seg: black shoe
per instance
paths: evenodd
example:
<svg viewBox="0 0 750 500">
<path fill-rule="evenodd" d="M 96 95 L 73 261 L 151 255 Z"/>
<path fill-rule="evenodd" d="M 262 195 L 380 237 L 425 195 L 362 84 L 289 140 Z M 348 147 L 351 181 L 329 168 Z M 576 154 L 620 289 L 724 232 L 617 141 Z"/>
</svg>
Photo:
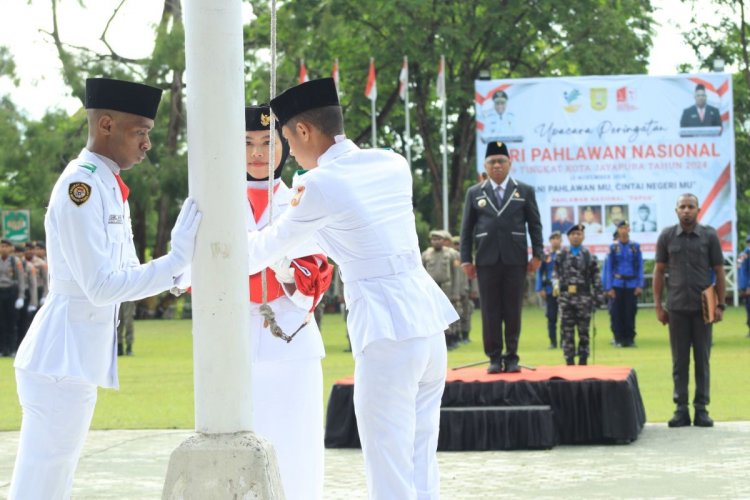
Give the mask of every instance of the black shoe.
<svg viewBox="0 0 750 500">
<path fill-rule="evenodd" d="M 701 410 L 696 410 L 694 418 L 693 425 L 700 427 L 713 427 L 714 423 L 705 409 Z"/>
<path fill-rule="evenodd" d="M 577 364 L 584 366 L 582 365 L 587 365 L 587 357 L 585 356 L 579 356 L 579 363 Z"/>
<path fill-rule="evenodd" d="M 487 370 L 488 375 L 489 374 L 497 374 L 502 372 L 502 365 L 499 359 L 490 359 L 490 364 Z"/>
<path fill-rule="evenodd" d="M 124 352 L 123 345 L 120 343 L 118 343 L 117 348 L 117 354 L 118 356 L 122 356 Z"/>
<path fill-rule="evenodd" d="M 506 363 L 505 370 L 506 373 L 518 373 L 522 370 L 521 369 L 517 362 L 508 362 L 510 363 Z"/>
<path fill-rule="evenodd" d="M 678 409 L 674 413 L 673 417 L 669 420 L 668 425 L 671 428 L 690 426 L 691 422 L 689 413 L 687 409 Z"/>
<path fill-rule="evenodd" d="M 575 365 L 575 362 L 573 358 L 566 358 L 565 361 L 566 361 L 566 365 L 570 366 Z"/>
<path fill-rule="evenodd" d="M 551 349 L 555 349 L 557 348 L 557 344 L 553 343 L 552 344 L 551 342 L 548 348 L 548 349 L 553 350 Z"/>
</svg>

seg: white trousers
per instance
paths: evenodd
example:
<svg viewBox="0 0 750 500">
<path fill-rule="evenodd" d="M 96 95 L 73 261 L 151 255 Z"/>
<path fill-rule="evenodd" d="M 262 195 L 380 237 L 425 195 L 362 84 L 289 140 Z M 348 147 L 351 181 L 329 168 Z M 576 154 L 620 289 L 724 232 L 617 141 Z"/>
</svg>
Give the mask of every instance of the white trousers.
<svg viewBox="0 0 750 500">
<path fill-rule="evenodd" d="M 317 358 L 296 360 L 259 362 L 253 364 L 252 382 L 254 431 L 269 440 L 275 448 L 286 500 L 319 500 L 323 498 L 324 453 L 323 390 L 321 360 Z"/>
<path fill-rule="evenodd" d="M 70 498 L 75 470 L 81 453 L 94 411 L 97 395 L 96 385 L 77 380 L 44 375 L 16 369 L 17 390 L 23 413 L 19 446 L 9 493 L 9 500 L 57 500 Z"/>
<path fill-rule="evenodd" d="M 434 500 L 439 498 L 439 473 L 436 454 L 439 429 L 441 399 L 445 385 L 447 358 L 444 336 L 441 334 L 399 341 L 383 339 L 370 343 L 355 357 L 354 404 L 365 465 L 369 498 L 373 500 Z"/>
</svg>

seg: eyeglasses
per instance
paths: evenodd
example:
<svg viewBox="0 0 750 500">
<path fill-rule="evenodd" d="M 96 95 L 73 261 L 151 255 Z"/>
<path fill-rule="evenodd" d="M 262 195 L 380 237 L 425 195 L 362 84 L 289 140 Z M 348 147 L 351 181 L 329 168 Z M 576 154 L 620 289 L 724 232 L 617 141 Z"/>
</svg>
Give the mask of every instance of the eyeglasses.
<svg viewBox="0 0 750 500">
<path fill-rule="evenodd" d="M 486 163 L 491 165 L 494 164 L 506 165 L 510 163 L 510 160 L 507 158 L 493 158 L 495 159 L 490 159 L 486 160 Z"/>
</svg>

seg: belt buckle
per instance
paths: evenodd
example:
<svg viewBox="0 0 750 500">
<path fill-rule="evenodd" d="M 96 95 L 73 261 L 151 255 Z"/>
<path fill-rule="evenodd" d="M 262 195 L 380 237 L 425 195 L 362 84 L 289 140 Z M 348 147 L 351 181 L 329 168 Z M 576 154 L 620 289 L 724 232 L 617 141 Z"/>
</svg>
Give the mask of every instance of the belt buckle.
<svg viewBox="0 0 750 500">
<path fill-rule="evenodd" d="M 569 294 L 577 294 L 577 285 L 575 284 L 570 284 L 572 285 L 568 285 L 567 290 Z"/>
</svg>

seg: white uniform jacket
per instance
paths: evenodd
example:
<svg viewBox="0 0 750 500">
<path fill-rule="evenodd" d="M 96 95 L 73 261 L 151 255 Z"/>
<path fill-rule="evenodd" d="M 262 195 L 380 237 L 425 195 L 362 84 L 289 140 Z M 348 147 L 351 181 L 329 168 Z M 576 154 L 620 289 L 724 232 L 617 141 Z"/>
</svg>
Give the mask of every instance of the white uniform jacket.
<svg viewBox="0 0 750 500">
<path fill-rule="evenodd" d="M 272 335 L 267 327 L 263 326 L 263 319 L 260 313 L 260 304 L 251 303 L 251 348 L 253 361 L 266 361 L 289 360 L 312 358 L 321 358 L 325 356 L 324 346 L 318 325 L 312 317 L 306 326 L 288 343 Z M 286 295 L 269 302 L 278 324 L 286 334 L 292 334 L 305 320 L 309 311 L 298 306 Z M 273 212 L 273 221 L 278 221 L 279 216 L 288 209 L 291 196 L 290 189 L 282 182 L 278 180 L 279 186 L 272 198 Z M 285 256 L 289 259 L 323 253 L 320 247 L 309 243 L 293 249 Z M 248 209 L 248 232 L 256 232 L 268 225 L 269 211 L 267 207 L 256 224 L 252 212 Z M 249 181 L 248 187 L 267 187 L 267 181 Z"/>
<path fill-rule="evenodd" d="M 269 229 L 249 234 L 250 272 L 255 272 L 277 260 L 301 242 L 314 238 L 321 247 L 339 266 L 344 284 L 345 300 L 349 313 L 347 322 L 354 354 L 361 352 L 370 342 L 381 339 L 403 340 L 415 337 L 426 337 L 443 332 L 458 316 L 448 299 L 423 268 L 416 233 L 412 201 L 412 182 L 410 169 L 404 158 L 390 151 L 374 149 L 362 150 L 351 141 L 339 138 L 318 160 L 318 166 L 301 176 L 288 210 Z"/>
<path fill-rule="evenodd" d="M 63 377 L 71 377 L 104 387 L 118 387 L 116 337 L 117 308 L 120 302 L 142 299 L 170 288 L 173 284 L 173 276 L 182 272 L 167 255 L 140 266 L 134 248 L 128 202 L 123 202 L 118 184 L 113 172 L 102 158 L 84 149 L 78 158 L 69 163 L 54 186 L 45 220 L 50 286 L 48 298 L 35 317 L 17 353 L 14 366 L 31 372 Z"/>
</svg>

